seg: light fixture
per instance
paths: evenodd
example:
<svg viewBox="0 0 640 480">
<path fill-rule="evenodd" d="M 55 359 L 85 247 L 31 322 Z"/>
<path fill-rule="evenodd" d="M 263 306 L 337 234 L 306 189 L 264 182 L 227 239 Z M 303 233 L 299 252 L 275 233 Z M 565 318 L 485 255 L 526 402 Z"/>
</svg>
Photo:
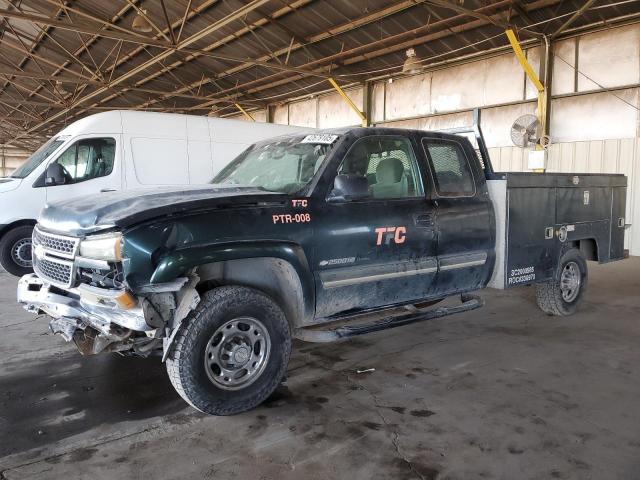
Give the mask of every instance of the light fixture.
<svg viewBox="0 0 640 480">
<path fill-rule="evenodd" d="M 65 90 L 63 85 L 62 81 L 58 80 L 55 83 L 55 88 L 58 93 L 63 97 L 66 97 L 69 93 L 69 92 Z"/>
<path fill-rule="evenodd" d="M 149 33 L 153 31 L 152 26 L 146 17 L 147 11 L 145 10 L 139 10 L 136 16 L 133 20 L 132 25 L 132 30 L 143 33 Z"/>
<path fill-rule="evenodd" d="M 409 48 L 406 52 L 407 57 L 403 64 L 402 73 L 408 74 L 412 74 L 419 73 L 423 68 L 420 60 L 417 56 L 415 51 L 413 48 Z"/>
</svg>

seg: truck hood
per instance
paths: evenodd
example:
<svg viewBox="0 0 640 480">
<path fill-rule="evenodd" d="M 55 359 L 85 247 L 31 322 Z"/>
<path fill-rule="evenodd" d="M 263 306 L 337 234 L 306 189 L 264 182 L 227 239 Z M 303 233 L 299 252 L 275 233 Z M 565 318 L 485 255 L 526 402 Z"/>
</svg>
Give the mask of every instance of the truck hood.
<svg viewBox="0 0 640 480">
<path fill-rule="evenodd" d="M 230 206 L 282 203 L 288 196 L 278 193 L 274 193 L 251 187 L 212 185 L 201 186 L 162 187 L 151 190 L 134 190 L 122 192 L 109 192 L 79 197 L 46 205 L 38 221 L 43 228 L 51 231 L 78 236 L 82 236 L 114 227 L 125 228 L 150 219 L 167 216 Z"/>
<path fill-rule="evenodd" d="M 15 190 L 20 184 L 22 180 L 20 179 L 8 177 L 0 177 L 0 193 Z"/>
</svg>

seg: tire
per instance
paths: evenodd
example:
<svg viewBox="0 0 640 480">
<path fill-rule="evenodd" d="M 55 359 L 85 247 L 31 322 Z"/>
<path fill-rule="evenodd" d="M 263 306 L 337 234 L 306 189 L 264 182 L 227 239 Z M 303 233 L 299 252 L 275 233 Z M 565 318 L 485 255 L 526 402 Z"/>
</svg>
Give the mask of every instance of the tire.
<svg viewBox="0 0 640 480">
<path fill-rule="evenodd" d="M 288 365 L 291 349 L 291 337 L 289 325 L 281 308 L 265 294 L 254 289 L 235 286 L 226 286 L 207 291 L 198 305 L 182 323 L 174 341 L 174 348 L 167 359 L 166 368 L 173 386 L 185 401 L 201 412 L 216 415 L 231 415 L 253 409 L 269 397 L 282 381 Z"/>
<path fill-rule="evenodd" d="M 33 272 L 31 261 L 31 247 L 33 226 L 25 225 L 14 228 L 3 235 L 0 241 L 0 265 L 9 273 L 16 276 L 22 276 Z"/>
<path fill-rule="evenodd" d="M 566 316 L 574 314 L 586 290 L 588 278 L 587 265 L 585 258 L 578 249 L 573 248 L 563 253 L 561 257 L 553 279 L 546 282 L 536 284 L 536 297 L 539 308 L 547 314 L 554 316 Z M 572 275 L 576 275 L 575 280 L 571 280 Z M 573 274 L 569 273 L 572 269 L 575 273 Z"/>
</svg>

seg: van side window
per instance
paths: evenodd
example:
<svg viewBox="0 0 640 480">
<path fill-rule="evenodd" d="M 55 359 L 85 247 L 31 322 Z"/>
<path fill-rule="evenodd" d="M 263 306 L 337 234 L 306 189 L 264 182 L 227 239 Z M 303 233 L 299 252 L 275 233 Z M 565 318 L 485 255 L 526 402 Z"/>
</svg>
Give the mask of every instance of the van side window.
<svg viewBox="0 0 640 480">
<path fill-rule="evenodd" d="M 72 184 L 110 175 L 113 171 L 115 154 L 115 147 L 116 143 L 113 138 L 92 138 L 78 141 L 73 144 L 62 153 L 55 162 L 61 165 L 65 170 L 66 184 Z"/>
<path fill-rule="evenodd" d="M 340 175 L 353 175 L 366 178 L 370 197 L 375 199 L 411 198 L 424 196 L 416 159 L 410 142 L 407 138 L 392 136 L 372 136 L 359 139 L 355 142 L 347 153 L 338 171 Z"/>
<path fill-rule="evenodd" d="M 423 138 L 422 143 L 426 153 L 430 160 L 433 170 L 437 193 L 442 197 L 450 197 L 473 196 L 475 193 L 475 184 L 468 160 L 461 146 L 457 142 Z"/>
</svg>

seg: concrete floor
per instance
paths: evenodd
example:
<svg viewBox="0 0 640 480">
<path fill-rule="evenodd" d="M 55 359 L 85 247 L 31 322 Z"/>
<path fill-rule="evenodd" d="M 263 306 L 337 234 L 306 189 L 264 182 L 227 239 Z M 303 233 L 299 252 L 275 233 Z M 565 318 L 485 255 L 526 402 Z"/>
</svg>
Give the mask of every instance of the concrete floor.
<svg viewBox="0 0 640 480">
<path fill-rule="evenodd" d="M 70 346 L 48 333 L 45 318 L 34 319 L 14 303 L 16 279 L 0 273 L 0 467 L 2 479 L 214 479 L 554 479 L 640 479 L 640 258 L 603 266 L 591 264 L 590 292 L 578 315 L 568 318 L 546 318 L 535 306 L 532 287 L 506 292 L 485 291 L 485 309 L 328 345 L 296 344 L 287 382 L 260 409 L 233 417 L 206 417 L 187 407 L 173 390 L 158 359 L 127 359 L 111 355 L 83 358 Z M 373 372 L 357 374 L 363 368 L 375 368 Z"/>
</svg>

